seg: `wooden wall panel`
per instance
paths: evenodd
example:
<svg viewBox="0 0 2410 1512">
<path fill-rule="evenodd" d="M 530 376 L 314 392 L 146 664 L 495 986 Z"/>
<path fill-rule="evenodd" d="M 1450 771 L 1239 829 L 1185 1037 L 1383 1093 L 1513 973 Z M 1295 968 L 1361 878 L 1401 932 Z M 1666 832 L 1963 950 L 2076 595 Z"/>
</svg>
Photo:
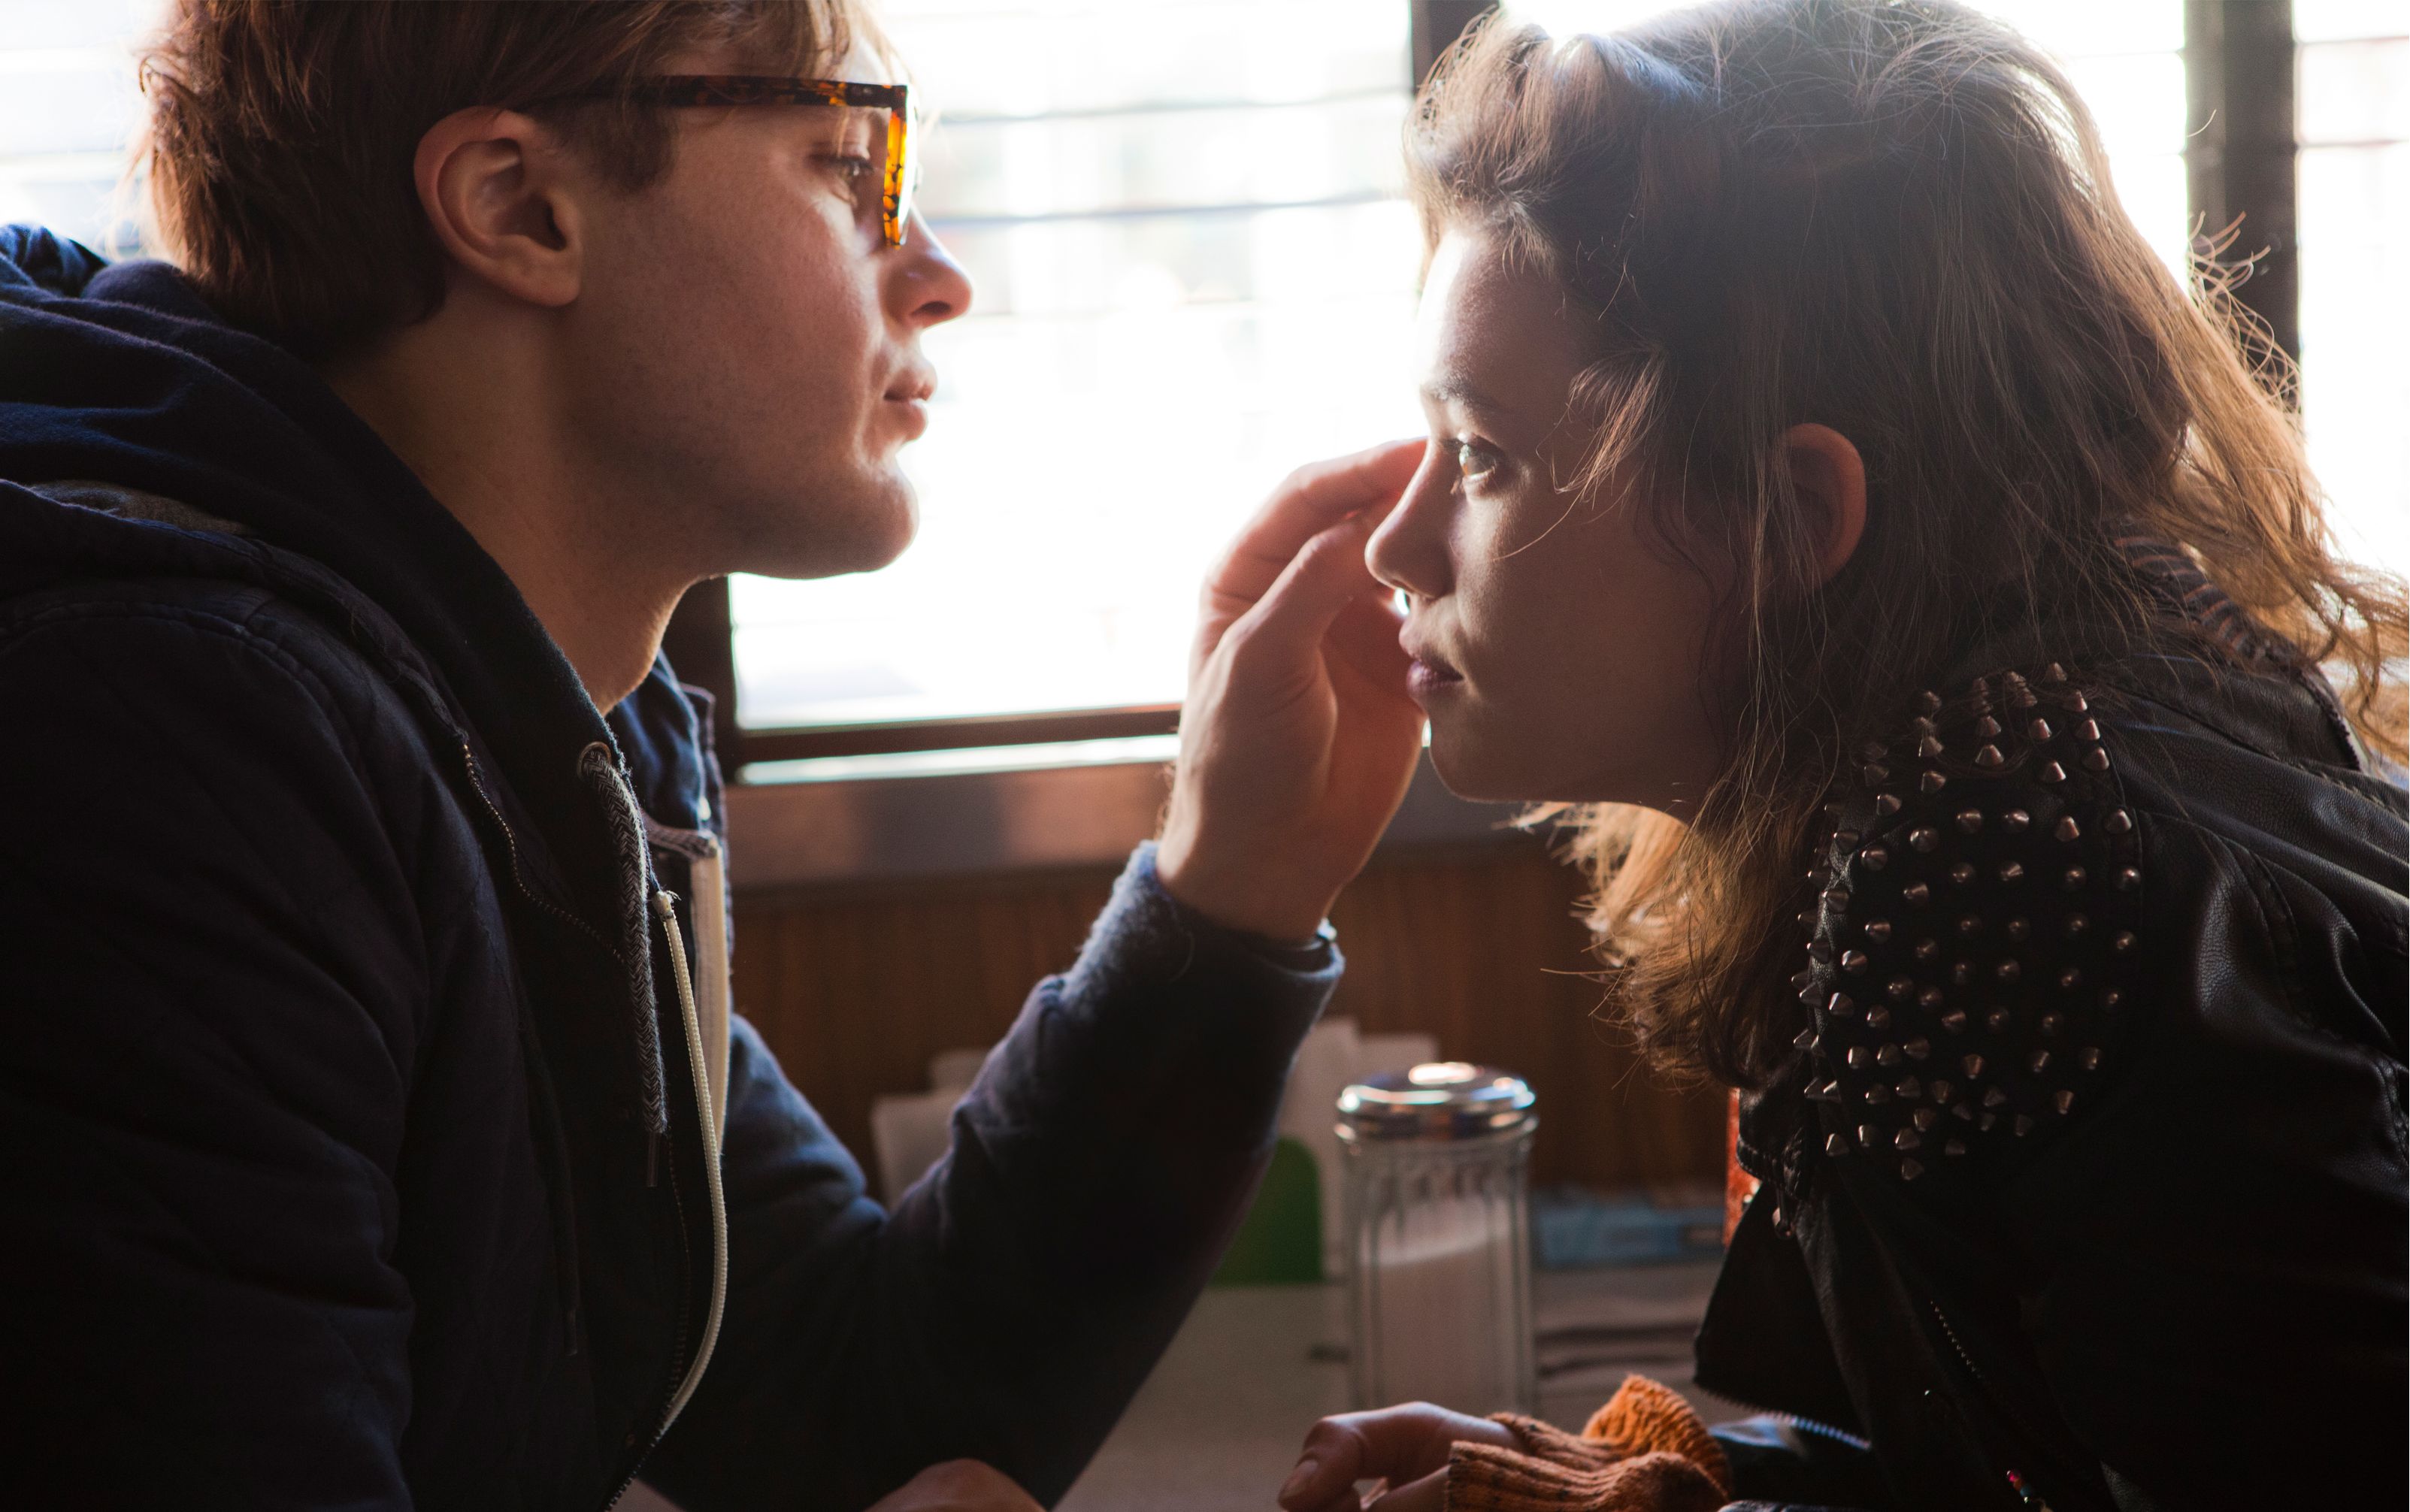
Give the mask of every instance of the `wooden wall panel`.
<svg viewBox="0 0 2410 1512">
<path fill-rule="evenodd" d="M 1721 1099 L 1713 1093 L 1671 1089 L 1655 1079 L 1596 1011 L 1602 995 L 1575 911 L 1580 879 L 1533 842 L 1462 856 L 1406 857 L 1367 871 L 1333 913 L 1350 965 L 1330 1011 L 1353 1014 L 1371 1031 L 1418 1030 L 1435 1034 L 1443 1056 L 1497 1065 L 1526 1077 L 1538 1096 L 1542 1122 L 1533 1153 L 1534 1181 L 1573 1181 L 1606 1188 L 1720 1181 L 1723 1157 Z"/>
<path fill-rule="evenodd" d="M 1351 965 L 1330 1011 L 1355 1015 L 1370 1031 L 1417 1030 L 1434 1033 L 1444 1056 L 1497 1063 L 1532 1080 L 1543 1113 L 1533 1179 L 1616 1187 L 1716 1182 L 1723 1159 L 1720 1100 L 1659 1087 L 1592 1015 L 1599 989 L 1585 977 L 1584 932 L 1572 914 L 1578 881 L 1532 841 L 1464 851 L 1399 855 L 1381 858 L 1342 899 L 1333 915 Z M 1036 979 L 1068 964 L 1111 888 L 1111 870 L 1082 871 L 916 884 L 738 894 L 734 982 L 738 1006 L 761 1030 L 791 1078 L 868 1166 L 868 1106 L 878 1094 L 922 1090 L 932 1053 L 1000 1039 Z"/>
</svg>

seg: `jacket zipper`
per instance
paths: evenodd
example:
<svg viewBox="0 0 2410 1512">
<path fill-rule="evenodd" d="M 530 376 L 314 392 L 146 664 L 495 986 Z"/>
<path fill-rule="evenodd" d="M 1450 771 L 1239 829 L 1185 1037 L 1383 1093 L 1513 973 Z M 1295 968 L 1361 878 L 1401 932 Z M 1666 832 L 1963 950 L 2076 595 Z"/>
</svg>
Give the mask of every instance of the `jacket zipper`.
<svg viewBox="0 0 2410 1512">
<path fill-rule="evenodd" d="M 1989 1390 L 1989 1382 L 1966 1349 L 1938 1302 L 1928 1301 L 1928 1306 L 1953 1348 L 1971 1376 Z"/>
<path fill-rule="evenodd" d="M 472 747 L 464 741 L 461 747 L 465 770 L 471 785 L 503 841 L 510 861 L 512 883 L 520 896 L 554 917 L 573 926 L 616 959 L 625 961 L 618 948 L 583 918 L 537 893 L 525 880 L 515 836 L 483 783 L 481 770 Z"/>
<path fill-rule="evenodd" d="M 553 1184 L 559 1190 L 552 1204 L 563 1291 L 563 1318 L 571 1356 L 580 1353 L 583 1334 L 582 1292 L 574 1222 L 573 1193 L 565 1137 L 560 1129 L 558 1103 L 535 1027 L 523 1012 L 519 1032 L 552 1142 Z M 538 894 L 525 880 L 515 833 L 486 788 L 472 747 L 464 739 L 460 746 L 465 775 L 493 828 L 501 838 L 510 862 L 511 882 L 518 896 L 551 915 L 571 924 L 617 959 L 620 953 L 586 921 Z"/>
<path fill-rule="evenodd" d="M 561 1128 L 558 1098 L 536 1030 L 528 1012 L 521 1011 L 518 1034 L 544 1123 L 544 1151 L 550 1162 L 550 1182 L 555 1194 L 549 1204 L 553 1220 L 569 1355 L 573 1358 L 583 1351 L 582 1292 L 573 1191 L 565 1134 Z"/>
<path fill-rule="evenodd" d="M 1752 1413 L 1768 1417 L 1849 1446 L 1862 1452 L 1872 1452 L 1871 1441 L 1818 1419 L 1740 1397 L 1699 1381 L 1694 1378 L 1692 1383 L 1721 1400 Z"/>
<path fill-rule="evenodd" d="M 1996 1398 L 1996 1393 L 1992 1392 L 1988 1379 L 1975 1362 L 1938 1302 L 1928 1299 L 1928 1307 L 1953 1349 L 1971 1378 L 1989 1395 Z M 2012 1468 L 2006 1471 L 2005 1477 L 2012 1493 L 2024 1500 L 2024 1487 L 2021 1476 Z M 2042 1505 L 2041 1512 L 2049 1512 L 2046 1503 Z"/>
<path fill-rule="evenodd" d="M 1825 1422 L 1788 1410 L 1736 1395 L 1719 1387 L 1697 1379 L 1694 1370 L 1693 1384 L 1720 1399 L 1751 1413 L 1767 1416 L 1865 1451 L 1872 1451 L 1872 1441 Z"/>
<path fill-rule="evenodd" d="M 677 1419 L 704 1377 L 715 1347 L 725 1308 L 727 1232 L 716 1115 L 712 1104 L 701 1038 L 700 1018 L 686 961 L 683 933 L 675 918 L 674 899 L 665 891 L 654 892 L 651 911 L 661 920 L 671 954 L 673 983 L 679 1003 L 705 1164 L 706 1187 L 713 1227 L 713 1270 L 711 1300 L 701 1342 L 682 1373 L 674 1375 L 675 1388 L 655 1429 L 602 1506 L 608 1512 L 635 1479 L 644 1462 Z M 685 1357 L 690 1318 L 687 1277 L 682 1274 L 672 1360 Z M 681 1237 L 680 1255 L 688 1255 L 686 1214 L 675 1158 L 669 1163 L 670 1190 Z"/>
<path fill-rule="evenodd" d="M 616 959 L 625 961 L 618 949 L 584 919 L 538 894 L 526 881 L 515 833 L 485 785 L 473 748 L 463 740 L 460 750 L 470 785 L 506 846 L 513 886 L 521 898 L 576 929 Z M 643 1462 L 665 1432 L 692 1383 L 686 1378 L 700 1373 L 682 1368 L 690 1319 L 687 1279 L 682 1274 L 677 1289 L 679 1300 L 673 1340 L 672 1373 L 664 1388 L 665 1414 L 602 1505 L 605 1512 L 615 1505 L 637 1477 Z M 690 1256 L 690 1239 L 674 1157 L 668 1163 L 672 1201 L 679 1233 L 682 1260 Z M 681 991 L 683 1015 L 689 1020 L 690 1046 L 700 1034 L 692 1015 L 690 982 L 687 981 L 682 946 L 675 962 Z M 716 1146 L 707 1108 L 704 1110 L 706 1147 L 714 1157 L 708 1169 L 716 1218 L 721 1218 Z M 724 1261 L 724 1227 L 718 1238 L 713 1311 L 715 1329 L 720 1308 Z M 573 1303 L 568 1319 L 573 1331 L 578 1322 Z"/>
<path fill-rule="evenodd" d="M 2030 1428 L 2006 1410 L 2007 1403 L 1991 1387 L 1989 1380 L 1976 1364 L 1938 1302 L 1928 1299 L 1927 1305 L 1959 1360 L 1973 1379 L 2016 1425 L 2020 1432 L 2030 1433 Z M 2012 1466 L 2002 1471 L 2011 1490 L 2022 1503 L 2041 1512 L 2051 1512 L 2049 1502 L 2027 1487 L 2024 1475 Z"/>
<path fill-rule="evenodd" d="M 680 1239 L 681 1272 L 677 1289 L 678 1301 L 673 1335 L 672 1370 L 664 1390 L 664 1406 L 655 1427 L 635 1452 L 602 1505 L 602 1512 L 610 1512 L 637 1477 L 645 1462 L 669 1428 L 671 1410 L 666 1404 L 675 1399 L 682 1378 L 682 1362 L 686 1354 L 690 1319 L 689 1288 L 686 1271 L 690 1251 L 688 1228 L 675 1157 L 669 1162 L 669 1188 Z"/>
</svg>

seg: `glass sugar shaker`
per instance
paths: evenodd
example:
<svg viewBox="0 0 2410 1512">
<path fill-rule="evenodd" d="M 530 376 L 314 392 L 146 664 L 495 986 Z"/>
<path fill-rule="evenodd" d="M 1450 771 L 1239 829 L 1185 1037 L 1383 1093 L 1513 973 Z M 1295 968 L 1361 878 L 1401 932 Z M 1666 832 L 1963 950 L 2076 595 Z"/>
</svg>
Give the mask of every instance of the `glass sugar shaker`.
<svg viewBox="0 0 2410 1512">
<path fill-rule="evenodd" d="M 1463 1062 L 1437 1062 L 1369 1077 L 1343 1089 L 1336 1104 L 1343 1166 L 1350 1287 L 1352 1389 L 1357 1406 L 1369 1408 L 1420 1399 L 1466 1413 L 1536 1409 L 1527 1198 L 1528 1157 L 1536 1122 L 1533 1092 L 1519 1076 Z"/>
</svg>

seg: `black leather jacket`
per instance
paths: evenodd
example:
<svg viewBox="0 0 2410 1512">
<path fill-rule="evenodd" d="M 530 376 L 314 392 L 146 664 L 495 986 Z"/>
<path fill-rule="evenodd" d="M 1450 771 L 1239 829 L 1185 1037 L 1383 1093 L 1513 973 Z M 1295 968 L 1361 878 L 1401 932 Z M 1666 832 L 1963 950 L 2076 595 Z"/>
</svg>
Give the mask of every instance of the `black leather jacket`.
<svg viewBox="0 0 2410 1512">
<path fill-rule="evenodd" d="M 1764 1184 L 1741 1222 L 1697 1347 L 1697 1380 L 1716 1393 L 1784 1415 L 1724 1433 L 1744 1497 L 1895 1509 L 2402 1508 L 2410 1498 L 2410 1390 L 2405 1390 L 2405 799 L 2353 738 L 2321 679 L 2258 653 L 2243 635 L 2241 662 L 2113 644 L 1986 653 L 1911 710 L 1839 787 L 1803 925 L 1799 1053 L 1773 1088 L 1744 1102 L 1740 1159 Z"/>
</svg>

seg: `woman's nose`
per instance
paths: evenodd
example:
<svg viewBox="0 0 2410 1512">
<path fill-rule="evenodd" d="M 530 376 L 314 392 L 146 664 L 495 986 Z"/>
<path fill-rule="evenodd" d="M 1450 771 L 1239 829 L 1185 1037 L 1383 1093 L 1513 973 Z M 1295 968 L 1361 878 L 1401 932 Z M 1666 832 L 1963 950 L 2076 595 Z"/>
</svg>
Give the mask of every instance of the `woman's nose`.
<svg viewBox="0 0 2410 1512">
<path fill-rule="evenodd" d="M 1453 499 L 1448 463 L 1442 449 L 1432 447 L 1392 511 L 1371 537 L 1366 549 L 1367 565 L 1377 581 L 1416 599 L 1445 596 L 1452 583 L 1446 551 L 1446 517 Z"/>
</svg>

